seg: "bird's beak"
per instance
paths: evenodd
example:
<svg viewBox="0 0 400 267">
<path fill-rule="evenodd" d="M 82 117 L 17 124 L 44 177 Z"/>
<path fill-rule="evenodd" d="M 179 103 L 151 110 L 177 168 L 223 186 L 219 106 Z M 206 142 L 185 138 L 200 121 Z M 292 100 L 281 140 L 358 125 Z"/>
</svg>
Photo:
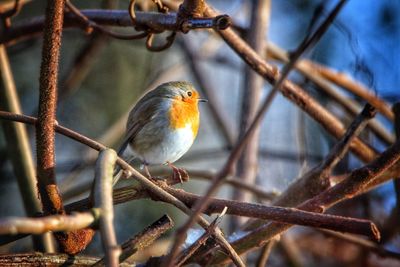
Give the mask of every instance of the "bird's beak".
<svg viewBox="0 0 400 267">
<path fill-rule="evenodd" d="M 208 102 L 208 100 L 206 99 L 198 98 L 198 101 L 201 102 Z"/>
</svg>

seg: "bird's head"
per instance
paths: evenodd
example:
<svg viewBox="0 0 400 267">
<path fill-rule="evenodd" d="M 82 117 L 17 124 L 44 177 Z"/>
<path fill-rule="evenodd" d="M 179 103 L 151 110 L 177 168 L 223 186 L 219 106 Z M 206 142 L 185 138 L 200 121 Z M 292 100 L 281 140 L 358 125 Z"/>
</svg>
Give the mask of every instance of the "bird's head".
<svg viewBox="0 0 400 267">
<path fill-rule="evenodd" d="M 169 82 L 159 85 L 155 90 L 159 96 L 168 98 L 177 99 L 186 102 L 190 103 L 207 102 L 207 100 L 200 97 L 199 93 L 197 91 L 191 83 L 184 81 L 171 81 L 173 82 Z"/>
</svg>

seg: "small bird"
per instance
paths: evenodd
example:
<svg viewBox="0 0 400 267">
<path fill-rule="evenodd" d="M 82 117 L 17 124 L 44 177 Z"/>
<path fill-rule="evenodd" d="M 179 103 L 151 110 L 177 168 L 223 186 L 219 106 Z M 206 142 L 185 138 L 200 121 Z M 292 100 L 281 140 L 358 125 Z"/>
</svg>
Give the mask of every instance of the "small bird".
<svg viewBox="0 0 400 267">
<path fill-rule="evenodd" d="M 181 171 L 187 172 L 172 165 L 172 164 L 186 153 L 192 145 L 197 135 L 199 126 L 199 113 L 198 102 L 207 102 L 207 100 L 200 98 L 199 94 L 191 83 L 183 81 L 174 81 L 162 84 L 142 96 L 130 112 L 127 122 L 125 138 L 118 152 L 118 156 L 122 156 L 128 145 L 134 157 L 140 159 L 145 169 L 147 175 L 151 177 L 147 167 L 149 165 L 158 165 L 165 164 L 170 166 L 173 170 L 174 178 L 178 177 L 182 183 Z"/>
</svg>

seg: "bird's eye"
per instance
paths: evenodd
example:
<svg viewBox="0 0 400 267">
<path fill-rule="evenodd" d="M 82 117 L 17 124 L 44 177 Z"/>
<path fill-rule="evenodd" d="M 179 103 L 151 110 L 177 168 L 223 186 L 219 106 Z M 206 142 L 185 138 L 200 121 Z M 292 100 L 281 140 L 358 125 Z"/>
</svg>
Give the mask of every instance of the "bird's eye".
<svg viewBox="0 0 400 267">
<path fill-rule="evenodd" d="M 192 96 L 192 92 L 190 91 L 188 91 L 187 94 L 190 98 Z"/>
</svg>

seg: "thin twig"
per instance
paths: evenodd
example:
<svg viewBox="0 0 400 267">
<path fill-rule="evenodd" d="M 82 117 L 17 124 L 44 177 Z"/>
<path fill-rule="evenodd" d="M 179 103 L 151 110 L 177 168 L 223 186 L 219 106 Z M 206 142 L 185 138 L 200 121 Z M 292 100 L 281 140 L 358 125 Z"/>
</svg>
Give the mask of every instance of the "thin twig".
<svg viewBox="0 0 400 267">
<path fill-rule="evenodd" d="M 357 236 L 352 236 L 354 235 L 340 233 L 327 230 L 320 229 L 320 231 L 334 237 L 351 243 L 359 246 L 364 247 L 382 257 L 387 257 L 394 258 L 400 260 L 400 253 L 395 252 L 391 251 L 380 245 L 372 241 L 361 238 Z"/>
<path fill-rule="evenodd" d="M 66 0 L 66 5 L 70 11 L 71 12 L 76 16 L 86 29 L 87 31 L 91 31 L 94 29 L 98 31 L 98 32 L 117 39 L 128 40 L 132 40 L 144 38 L 149 34 L 147 32 L 143 32 L 132 34 L 130 35 L 117 33 L 110 30 L 100 25 L 86 17 L 85 15 L 68 0 Z"/>
<path fill-rule="evenodd" d="M 58 103 L 62 103 L 66 98 L 74 93 L 78 89 L 90 70 L 98 56 L 101 52 L 108 41 L 108 37 L 101 33 L 94 33 L 91 37 L 83 47 L 74 60 L 73 66 L 60 84 Z"/>
<path fill-rule="evenodd" d="M 70 95 L 79 88 L 80 85 L 87 75 L 89 71 L 93 65 L 96 59 L 103 49 L 108 42 L 109 38 L 105 34 L 101 33 L 93 33 L 89 39 L 86 43 L 82 48 L 74 60 L 73 66 L 65 77 L 60 84 L 58 101 L 59 105 L 66 97 Z M 118 0 L 105 0 L 101 6 L 106 9 L 111 9 L 115 8 L 118 4 Z"/>
<path fill-rule="evenodd" d="M 102 244 L 105 255 L 105 266 L 118 266 L 119 262 L 119 257 L 121 253 L 121 249 L 118 245 L 116 238 L 113 222 L 114 215 L 113 206 L 112 190 L 113 186 L 113 172 L 115 163 L 117 159 L 117 155 L 115 151 L 111 149 L 105 149 L 100 152 L 96 165 L 95 174 L 95 182 L 94 199 L 95 207 L 99 208 L 101 212 L 99 222 Z"/>
<path fill-rule="evenodd" d="M 190 68 L 191 72 L 196 80 L 203 95 L 208 100 L 207 107 L 209 107 L 215 121 L 221 132 L 224 137 L 228 147 L 233 147 L 235 139 L 233 132 L 230 126 L 230 122 L 229 118 L 226 113 L 217 102 L 217 98 L 215 94 L 216 90 L 212 86 L 201 67 L 198 61 L 198 55 L 194 52 L 186 38 L 180 38 L 178 42 L 186 56 L 187 61 Z"/>
<path fill-rule="evenodd" d="M 238 127 L 239 129 L 239 137 L 243 137 L 254 119 L 261 104 L 260 100 L 265 82 L 263 78 L 259 75 L 249 66 L 245 65 L 243 86 L 242 91 L 242 100 L 240 120 Z M 251 29 L 248 33 L 248 44 L 253 48 L 256 53 L 261 54 L 263 50 L 263 46 L 266 41 L 266 34 L 268 31 L 271 9 L 271 0 L 258 0 L 252 2 L 250 28 Z M 249 139 L 237 163 L 236 175 L 249 184 L 255 184 L 258 171 L 258 157 L 259 145 L 260 125 L 258 125 L 253 134 Z M 232 195 L 234 200 L 245 201 L 250 201 L 252 196 L 245 191 L 234 189 Z M 238 217 L 231 220 L 231 232 L 235 231 L 245 222 L 245 218 Z"/>
<path fill-rule="evenodd" d="M 115 189 L 114 188 L 113 197 L 114 204 L 119 204 L 138 199 L 150 197 L 145 188 L 139 184 L 140 185 L 134 185 L 122 187 Z M 264 199 L 270 200 L 277 197 L 279 195 L 273 192 L 269 193 L 262 190 L 257 190 L 257 188 L 253 186 L 244 184 L 238 179 L 233 178 L 227 178 L 226 183 L 230 181 L 238 185 L 239 188 L 249 189 L 249 192 L 254 192 L 254 195 Z M 65 206 L 66 212 L 76 211 L 80 211 L 91 208 L 90 197 L 71 203 Z M 174 180 L 172 176 L 163 176 L 163 180 L 169 185 L 173 185 L 178 183 L 181 181 Z M 151 172 L 155 175 L 160 175 L 156 172 Z M 192 174 L 191 170 L 188 172 Z M 236 179 L 232 181 L 231 179 Z"/>
<path fill-rule="evenodd" d="M 259 267 L 265 267 L 267 266 L 267 262 L 273 248 L 276 242 L 275 240 L 272 240 L 266 244 L 262 249 L 260 254 L 257 260 L 256 266 Z"/>
<path fill-rule="evenodd" d="M 281 235 L 279 241 L 280 239 L 279 245 L 282 249 L 285 254 L 289 264 L 294 267 L 300 267 L 307 266 L 307 264 L 303 262 L 305 261 L 302 255 L 303 255 L 298 245 L 290 234 L 291 233 L 287 233 L 282 235 Z"/>
<path fill-rule="evenodd" d="M 194 17 L 202 17 L 204 12 L 205 4 L 205 0 L 185 0 L 181 5 L 179 8 L 179 13 L 181 16 Z"/>
</svg>

